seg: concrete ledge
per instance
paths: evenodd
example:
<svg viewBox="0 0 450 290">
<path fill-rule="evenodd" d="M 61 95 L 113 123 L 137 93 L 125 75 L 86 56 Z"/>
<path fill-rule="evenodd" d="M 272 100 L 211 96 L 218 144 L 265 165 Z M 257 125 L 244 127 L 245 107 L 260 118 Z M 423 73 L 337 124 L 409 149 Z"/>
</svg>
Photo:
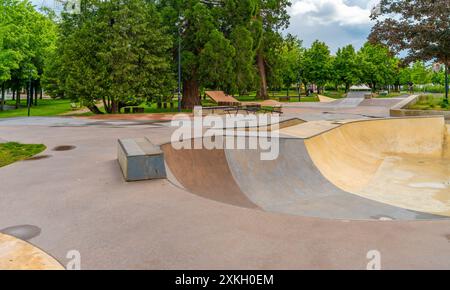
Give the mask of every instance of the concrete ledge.
<svg viewBox="0 0 450 290">
<path fill-rule="evenodd" d="M 126 181 L 136 181 L 156 179 L 162 179 L 167 177 L 165 166 L 163 153 L 159 146 L 154 145 L 147 138 L 140 138 L 136 139 L 122 139 L 118 140 L 118 161 L 121 167 L 124 177 Z"/>
<path fill-rule="evenodd" d="M 416 110 L 406 109 L 408 106 L 413 105 L 420 99 L 420 95 L 413 95 L 400 102 L 390 109 L 390 117 L 400 117 L 423 116 L 444 116 L 445 120 L 450 120 L 450 111 L 425 110 Z"/>
</svg>

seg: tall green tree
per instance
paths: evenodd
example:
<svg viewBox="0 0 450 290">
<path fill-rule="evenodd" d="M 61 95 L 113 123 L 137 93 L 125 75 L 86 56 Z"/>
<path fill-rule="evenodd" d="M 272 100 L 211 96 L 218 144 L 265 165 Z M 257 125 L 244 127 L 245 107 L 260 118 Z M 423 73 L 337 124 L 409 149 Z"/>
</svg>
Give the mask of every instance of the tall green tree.
<svg viewBox="0 0 450 290">
<path fill-rule="evenodd" d="M 324 43 L 316 40 L 308 50 L 304 53 L 304 57 L 302 63 L 302 67 L 303 77 L 307 82 L 318 85 L 319 93 L 323 88 L 323 87 L 327 82 L 331 80 L 332 68 L 332 60 L 328 46 Z"/>
<path fill-rule="evenodd" d="M 398 60 L 394 58 L 392 54 L 387 47 L 380 45 L 374 45 L 367 42 L 360 50 L 358 53 L 358 57 L 360 62 L 361 72 L 361 81 L 368 84 L 375 91 L 381 86 L 385 86 L 394 84 L 398 69 Z"/>
<path fill-rule="evenodd" d="M 284 85 L 287 91 L 287 95 L 289 96 L 289 91 L 293 84 L 297 83 L 299 86 L 300 77 L 301 63 L 304 52 L 302 45 L 302 41 L 291 35 L 287 35 L 287 36 L 284 40 L 283 46 L 280 52 L 281 59 L 281 63 L 280 74 L 282 78 L 283 85 Z"/>
<path fill-rule="evenodd" d="M 30 2 L 26 0 L 0 0 L 0 83 L 2 90 L 2 100 L 0 105 L 0 109 L 3 109 L 4 97 L 4 91 L 7 86 L 17 92 L 16 105 L 18 107 L 20 103 L 20 92 L 23 86 L 28 85 L 32 81 L 35 90 L 39 87 L 40 77 L 43 71 L 43 62 L 56 41 L 55 24 L 49 17 L 36 11 Z"/>
<path fill-rule="evenodd" d="M 257 96 L 262 99 L 269 99 L 268 86 L 268 80 L 276 78 L 278 73 L 277 67 L 279 67 L 279 63 L 281 60 L 278 53 L 283 45 L 283 39 L 280 33 L 281 30 L 288 27 L 290 18 L 288 14 L 287 10 L 291 5 L 291 1 L 287 0 L 259 0 L 256 18 L 260 23 L 261 28 L 256 35 L 260 33 L 258 38 L 259 42 L 256 53 L 256 65 L 258 70 L 259 80 L 259 87 L 257 92 Z"/>
<path fill-rule="evenodd" d="M 449 24 L 450 14 L 450 1 L 446 0 L 381 0 L 380 4 L 374 12 L 372 18 L 377 21 L 370 36 L 371 41 L 384 43 L 396 52 L 405 51 L 407 55 L 405 62 L 412 62 L 418 60 L 423 61 L 434 60 L 445 65 L 446 85 L 446 95 L 445 99 L 447 103 L 449 90 L 448 81 L 448 68 L 450 64 L 450 28 Z"/>
<path fill-rule="evenodd" d="M 360 65 L 357 53 L 352 45 L 349 45 L 342 48 L 339 48 L 333 61 L 333 77 L 338 85 L 343 84 L 345 85 L 346 92 L 348 92 L 349 88 L 353 85 L 359 82 L 361 77 L 361 72 Z"/>
<path fill-rule="evenodd" d="M 169 58 L 169 51 L 172 46 L 172 38 L 166 35 L 164 28 L 161 24 L 160 16 L 155 6 L 142 0 L 113 0 L 111 1 L 85 1 L 80 15 L 63 15 L 61 42 L 59 49 L 61 57 L 59 72 L 64 72 L 63 79 L 60 83 L 64 85 L 64 95 L 74 99 L 80 99 L 95 113 L 99 112 L 95 105 L 97 101 L 102 100 L 106 113 L 118 113 L 121 106 L 130 103 L 139 103 L 154 98 L 159 99 L 170 96 L 174 85 L 174 81 Z"/>
</svg>

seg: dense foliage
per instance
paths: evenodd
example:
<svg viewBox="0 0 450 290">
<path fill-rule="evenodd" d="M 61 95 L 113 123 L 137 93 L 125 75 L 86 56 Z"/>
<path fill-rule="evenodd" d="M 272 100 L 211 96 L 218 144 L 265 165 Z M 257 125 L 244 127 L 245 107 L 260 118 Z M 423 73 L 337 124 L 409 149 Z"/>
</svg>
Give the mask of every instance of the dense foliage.
<svg viewBox="0 0 450 290">
<path fill-rule="evenodd" d="M 0 83 L 3 98 L 7 89 L 12 90 L 19 106 L 21 91 L 33 92 L 35 99 L 42 86 L 47 94 L 55 98 L 66 98 L 81 102 L 95 113 L 118 113 L 123 106 L 157 103 L 158 107 L 173 103 L 173 95 L 177 87 L 177 77 L 180 59 L 182 90 L 182 107 L 187 110 L 200 103 L 203 90 L 223 90 L 230 94 L 245 94 L 254 91 L 259 99 L 269 98 L 268 90 L 285 89 L 288 95 L 292 88 L 316 88 L 319 93 L 326 88 L 348 91 L 352 85 L 367 84 L 374 90 L 399 90 L 401 86 L 427 88 L 431 83 L 438 92 L 444 87 L 446 77 L 445 70 L 432 71 L 428 59 L 448 63 L 448 22 L 441 22 L 448 14 L 448 1 L 436 1 L 441 10 L 435 11 L 423 3 L 412 8 L 409 4 L 417 1 L 381 1 L 382 14 L 400 14 L 395 18 L 378 18 L 369 42 L 357 51 L 351 44 L 341 48 L 333 55 L 325 42 L 316 41 L 308 48 L 303 48 L 302 41 L 291 35 L 284 35 L 283 31 L 289 24 L 288 8 L 291 1 L 280 0 L 82 0 L 78 11 L 68 7 L 59 15 L 49 11 L 38 11 L 26 0 L 0 0 Z M 408 50 L 407 62 L 403 62 L 395 56 L 397 51 Z M 429 31 L 431 18 L 434 22 L 434 32 Z"/>
<path fill-rule="evenodd" d="M 447 78 L 446 93 L 446 99 L 448 104 L 448 68 L 450 64 L 450 1 L 446 0 L 381 0 L 378 8 L 373 14 L 372 18 L 377 20 L 370 36 L 371 41 L 384 43 L 396 52 L 404 51 L 407 53 L 406 62 L 433 60 L 444 64 Z"/>
</svg>

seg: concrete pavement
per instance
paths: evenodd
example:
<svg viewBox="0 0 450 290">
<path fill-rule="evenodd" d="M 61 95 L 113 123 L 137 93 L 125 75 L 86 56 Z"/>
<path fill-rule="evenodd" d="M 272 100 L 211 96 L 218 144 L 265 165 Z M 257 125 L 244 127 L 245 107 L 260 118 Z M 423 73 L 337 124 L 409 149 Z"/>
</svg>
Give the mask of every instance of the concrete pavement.
<svg viewBox="0 0 450 290">
<path fill-rule="evenodd" d="M 0 123 L 0 138 L 27 143 L 44 143 L 48 149 L 41 154 L 44 158 L 16 163 L 0 169 L 0 228 L 24 225 L 33 225 L 41 229 L 40 234 L 29 241 L 56 258 L 64 266 L 68 261 L 66 254 L 73 249 L 81 252 L 81 269 L 365 269 L 368 262 L 366 256 L 368 251 L 375 250 L 381 252 L 382 269 L 450 269 L 450 220 L 412 221 L 355 221 L 344 219 L 319 218 L 264 211 L 259 205 L 253 208 L 241 206 L 242 200 L 234 200 L 235 204 L 192 193 L 165 180 L 125 183 L 116 160 L 117 139 L 147 136 L 156 143 L 166 143 L 173 130 L 162 123 L 117 122 L 111 121 L 98 123 L 94 120 L 83 123 L 77 119 L 65 118 L 61 120 L 43 118 L 32 122 L 13 119 Z M 72 151 L 55 151 L 51 149 L 62 145 L 76 146 Z M 369 114 L 374 107 L 365 107 L 354 111 L 358 114 Z M 322 118 L 323 112 L 311 110 L 308 114 L 313 118 Z M 217 192 L 219 198 L 224 194 Z"/>
</svg>

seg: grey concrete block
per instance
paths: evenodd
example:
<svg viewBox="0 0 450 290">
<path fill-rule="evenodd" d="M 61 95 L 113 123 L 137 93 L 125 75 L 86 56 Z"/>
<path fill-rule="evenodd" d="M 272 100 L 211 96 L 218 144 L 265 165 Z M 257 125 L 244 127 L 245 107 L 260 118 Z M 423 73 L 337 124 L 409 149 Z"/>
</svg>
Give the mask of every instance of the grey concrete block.
<svg viewBox="0 0 450 290">
<path fill-rule="evenodd" d="M 128 181 L 135 181 L 166 178 L 166 172 L 163 153 L 159 146 L 154 145 L 147 138 L 140 138 L 136 139 L 122 139 L 118 140 L 118 160 L 123 172 L 124 178 Z"/>
</svg>

